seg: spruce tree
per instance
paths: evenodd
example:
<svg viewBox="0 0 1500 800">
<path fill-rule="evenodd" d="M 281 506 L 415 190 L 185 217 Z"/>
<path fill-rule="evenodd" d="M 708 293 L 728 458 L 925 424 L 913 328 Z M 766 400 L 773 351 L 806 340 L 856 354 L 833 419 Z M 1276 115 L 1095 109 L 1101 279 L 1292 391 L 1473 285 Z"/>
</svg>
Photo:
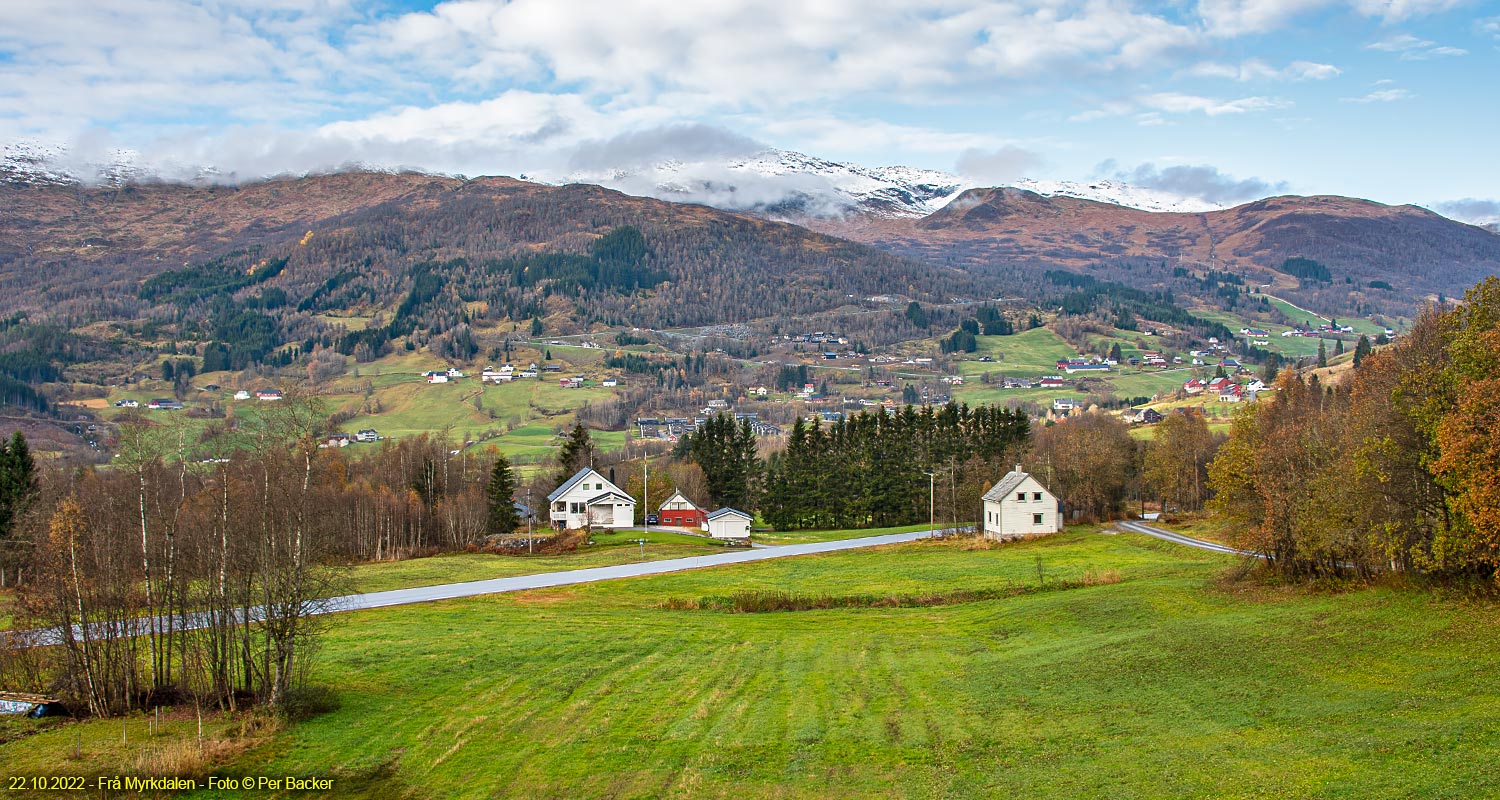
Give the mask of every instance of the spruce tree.
<svg viewBox="0 0 1500 800">
<path fill-rule="evenodd" d="M 1273 352 L 1268 354 L 1265 360 L 1262 378 L 1263 382 L 1268 385 L 1274 382 L 1279 372 L 1281 361 L 1279 354 Z"/>
<path fill-rule="evenodd" d="M 486 524 L 487 532 L 491 534 L 504 534 L 513 532 L 519 526 L 519 517 L 514 505 L 514 496 L 517 484 L 509 462 L 503 454 L 497 456 L 486 490 L 487 510 Z"/>
<path fill-rule="evenodd" d="M 17 429 L 8 443 L 0 440 L 0 542 L 9 541 L 14 533 L 17 522 L 36 488 L 36 470 L 35 463 L 23 434 Z"/>
<path fill-rule="evenodd" d="M 594 445 L 588 430 L 578 421 L 559 451 L 559 472 L 555 483 L 559 486 L 583 468 L 592 466 L 594 453 Z"/>
<path fill-rule="evenodd" d="M 1320 339 L 1317 360 L 1317 366 L 1321 368 L 1328 365 L 1327 359 L 1326 340 Z"/>
<path fill-rule="evenodd" d="M 1334 356 L 1341 356 L 1344 352 L 1344 347 L 1342 339 L 1336 341 Z"/>
<path fill-rule="evenodd" d="M 1354 350 L 1353 363 L 1355 367 L 1359 367 L 1364 359 L 1372 352 L 1371 342 L 1367 336 L 1361 335 Z"/>
</svg>

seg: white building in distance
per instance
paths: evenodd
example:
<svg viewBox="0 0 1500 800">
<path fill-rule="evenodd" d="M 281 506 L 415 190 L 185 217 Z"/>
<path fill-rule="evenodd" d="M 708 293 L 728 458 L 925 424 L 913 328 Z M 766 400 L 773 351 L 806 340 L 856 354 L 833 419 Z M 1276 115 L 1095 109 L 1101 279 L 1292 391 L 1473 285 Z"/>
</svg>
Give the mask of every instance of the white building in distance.
<svg viewBox="0 0 1500 800">
<path fill-rule="evenodd" d="M 1063 526 L 1056 498 L 1036 479 L 1017 465 L 1015 469 L 1003 476 L 999 482 L 983 495 L 983 533 L 986 538 L 1003 541 L 1059 532 Z"/>
</svg>

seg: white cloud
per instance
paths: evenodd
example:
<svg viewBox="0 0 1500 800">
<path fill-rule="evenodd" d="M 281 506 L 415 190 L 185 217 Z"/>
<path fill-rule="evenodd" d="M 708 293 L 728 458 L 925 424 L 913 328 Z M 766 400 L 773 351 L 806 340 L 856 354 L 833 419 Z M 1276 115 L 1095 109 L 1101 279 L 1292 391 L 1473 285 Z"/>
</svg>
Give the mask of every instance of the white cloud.
<svg viewBox="0 0 1500 800">
<path fill-rule="evenodd" d="M 1228 37 L 1267 32 L 1280 28 L 1299 16 L 1315 11 L 1333 8 L 1347 8 L 1366 17 L 1378 19 L 1385 23 L 1393 23 L 1449 10 L 1464 4 L 1464 0 L 1314 0 L 1198 0 L 1197 11 L 1206 28 L 1215 35 Z"/>
<path fill-rule="evenodd" d="M 1187 74 L 1198 77 L 1224 78 L 1244 82 L 1261 80 L 1270 81 L 1299 81 L 1332 79 L 1342 74 L 1342 70 L 1332 65 L 1300 60 L 1294 61 L 1279 69 L 1258 58 L 1252 58 L 1237 64 L 1228 64 L 1213 62 L 1203 62 L 1188 68 Z"/>
<path fill-rule="evenodd" d="M 1003 185 L 1021 178 L 1032 177 L 1045 162 L 1041 155 L 1031 150 L 1013 145 L 1008 145 L 992 150 L 969 149 L 963 152 L 956 161 L 956 170 L 961 175 L 983 185 Z"/>
<path fill-rule="evenodd" d="M 1467 198 L 1458 200 L 1437 203 L 1432 207 L 1439 212 L 1454 219 L 1475 224 L 1493 225 L 1500 224 L 1500 201 L 1487 199 Z"/>
<path fill-rule="evenodd" d="M 1142 164 L 1131 170 L 1121 170 L 1113 160 L 1102 162 L 1095 170 L 1096 174 L 1145 188 L 1156 189 L 1187 197 L 1193 197 L 1220 204 L 1232 204 L 1260 198 L 1286 191 L 1288 183 L 1266 181 L 1259 178 L 1238 178 L 1228 175 L 1209 165 L 1176 165 L 1160 167 L 1153 163 Z"/>
<path fill-rule="evenodd" d="M 1199 15 L 1209 30 L 1219 36 L 1236 36 L 1264 32 L 1277 28 L 1301 14 L 1328 5 L 1329 0 L 1200 0 L 1197 7 Z"/>
<path fill-rule="evenodd" d="M 1403 60 L 1424 60 L 1436 57 L 1467 55 L 1468 51 L 1460 48 L 1439 45 L 1435 42 L 1418 38 L 1409 34 L 1399 34 L 1383 40 L 1367 44 L 1366 49 L 1395 53 Z"/>
<path fill-rule="evenodd" d="M 1349 97 L 1341 98 L 1341 102 L 1359 103 L 1363 104 L 1395 102 L 1410 99 L 1415 96 L 1409 91 L 1402 88 L 1391 88 L 1389 89 L 1379 89 L 1372 91 L 1365 95 L 1357 97 Z"/>
</svg>

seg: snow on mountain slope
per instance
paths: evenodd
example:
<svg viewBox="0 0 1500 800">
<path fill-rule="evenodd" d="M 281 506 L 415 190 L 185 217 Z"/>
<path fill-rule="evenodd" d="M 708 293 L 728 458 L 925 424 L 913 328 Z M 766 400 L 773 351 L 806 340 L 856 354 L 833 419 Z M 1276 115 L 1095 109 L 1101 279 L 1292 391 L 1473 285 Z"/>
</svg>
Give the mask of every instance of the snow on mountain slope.
<svg viewBox="0 0 1500 800">
<path fill-rule="evenodd" d="M 1141 210 L 1163 212 L 1199 213 L 1225 209 L 1227 206 L 1192 197 L 1183 196 L 1159 190 L 1148 189 L 1110 180 L 1104 180 L 1088 183 L 1023 179 L 1010 185 L 1046 196 L 1065 196 L 1113 204 Z"/>
<path fill-rule="evenodd" d="M 701 204 L 775 218 L 838 217 L 863 214 L 878 217 L 922 217 L 935 212 L 976 183 L 946 172 L 899 166 L 873 168 L 821 159 L 792 151 L 767 149 L 749 155 L 697 161 L 668 160 L 650 165 L 528 177 L 542 183 L 593 183 L 641 196 Z M 74 152 L 65 146 L 28 140 L 9 143 L 0 149 L 0 182 L 40 185 L 91 184 L 120 185 L 131 180 L 154 179 L 192 182 L 217 179 L 215 169 L 176 163 L 150 164 L 135 150 L 112 149 L 93 156 Z M 1107 180 L 1088 183 L 1024 179 L 1012 185 L 1044 195 L 1064 195 L 1151 211 L 1203 212 L 1221 208 L 1218 204 Z M 369 171 L 381 171 L 379 166 L 366 166 Z"/>
<path fill-rule="evenodd" d="M 577 171 L 545 181 L 594 183 L 629 193 L 783 218 L 837 216 L 860 212 L 886 216 L 923 216 L 936 210 L 967 187 L 959 177 L 940 172 L 902 167 L 872 168 L 824 160 L 789 151 L 769 149 L 748 156 L 696 161 L 665 160 L 654 164 L 605 170 Z"/>
<path fill-rule="evenodd" d="M 595 183 L 628 192 L 784 218 L 842 216 L 855 212 L 884 217 L 920 217 L 933 213 L 976 184 L 955 174 L 900 166 L 872 168 L 825 160 L 790 151 L 769 149 L 749 157 L 717 161 L 686 162 L 671 160 L 640 168 L 571 173 L 563 181 Z M 1026 179 L 1013 182 L 1013 186 L 1049 196 L 1063 195 L 1152 211 L 1196 213 L 1221 209 L 1219 204 L 1108 180 L 1088 183 Z"/>
<path fill-rule="evenodd" d="M 85 157 L 72 152 L 66 146 L 31 140 L 20 140 L 6 144 L 0 151 L 0 182 L 18 183 L 28 185 L 67 185 L 81 182 L 120 185 L 132 180 L 152 175 L 155 171 L 141 163 L 140 155 L 134 151 L 122 149 L 111 149 L 97 157 Z"/>
</svg>

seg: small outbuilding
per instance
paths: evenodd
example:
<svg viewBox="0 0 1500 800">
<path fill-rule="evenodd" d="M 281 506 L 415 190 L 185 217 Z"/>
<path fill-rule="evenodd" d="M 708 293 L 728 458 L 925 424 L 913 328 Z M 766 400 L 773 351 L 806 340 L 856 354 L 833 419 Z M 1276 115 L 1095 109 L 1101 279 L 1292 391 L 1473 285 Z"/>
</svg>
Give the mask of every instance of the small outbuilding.
<svg viewBox="0 0 1500 800">
<path fill-rule="evenodd" d="M 988 539 L 1004 541 L 1060 532 L 1063 526 L 1057 499 L 1036 478 L 1025 472 L 1018 465 L 983 495 L 983 534 Z"/>
<path fill-rule="evenodd" d="M 680 491 L 676 490 L 659 508 L 659 524 L 666 526 L 672 526 L 703 529 L 707 526 L 707 514 Z"/>
<path fill-rule="evenodd" d="M 706 525 L 709 534 L 713 539 L 746 540 L 750 539 L 750 529 L 753 518 L 750 514 L 731 508 L 725 507 L 708 514 Z"/>
</svg>

